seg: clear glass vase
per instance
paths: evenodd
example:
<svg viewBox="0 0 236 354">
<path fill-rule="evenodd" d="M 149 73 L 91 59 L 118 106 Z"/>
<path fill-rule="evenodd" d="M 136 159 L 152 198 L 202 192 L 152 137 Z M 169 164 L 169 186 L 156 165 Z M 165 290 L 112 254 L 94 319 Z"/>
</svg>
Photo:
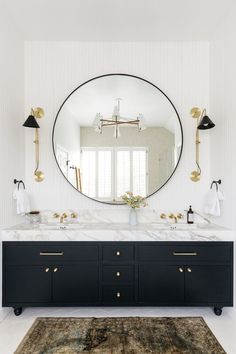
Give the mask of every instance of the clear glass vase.
<svg viewBox="0 0 236 354">
<path fill-rule="evenodd" d="M 135 208 L 130 208 L 129 220 L 129 224 L 133 226 L 137 225 L 138 223 L 137 212 Z"/>
</svg>

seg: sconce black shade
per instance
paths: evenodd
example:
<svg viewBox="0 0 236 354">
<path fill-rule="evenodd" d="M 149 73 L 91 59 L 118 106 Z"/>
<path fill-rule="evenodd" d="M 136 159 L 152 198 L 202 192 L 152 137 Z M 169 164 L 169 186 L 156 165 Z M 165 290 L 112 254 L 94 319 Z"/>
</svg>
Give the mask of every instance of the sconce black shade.
<svg viewBox="0 0 236 354">
<path fill-rule="evenodd" d="M 211 121 L 209 117 L 205 115 L 204 117 L 203 115 L 203 117 L 197 128 L 201 130 L 205 130 L 210 129 L 215 127 L 215 124 Z"/>
<path fill-rule="evenodd" d="M 35 128 L 40 128 L 40 127 L 37 122 L 34 116 L 33 115 L 29 115 L 29 116 L 26 121 L 25 121 L 23 125 L 24 127 Z"/>
</svg>

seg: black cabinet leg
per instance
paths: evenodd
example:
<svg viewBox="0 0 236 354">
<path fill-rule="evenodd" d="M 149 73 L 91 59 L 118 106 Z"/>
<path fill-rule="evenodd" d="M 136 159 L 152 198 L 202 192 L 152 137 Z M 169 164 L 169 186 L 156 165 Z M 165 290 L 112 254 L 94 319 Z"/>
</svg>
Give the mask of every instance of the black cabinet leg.
<svg viewBox="0 0 236 354">
<path fill-rule="evenodd" d="M 22 312 L 22 307 L 17 307 L 19 308 L 14 308 L 14 312 L 15 316 L 20 316 Z"/>
<path fill-rule="evenodd" d="M 214 307 L 214 313 L 218 316 L 220 316 L 222 313 L 222 308 Z"/>
</svg>

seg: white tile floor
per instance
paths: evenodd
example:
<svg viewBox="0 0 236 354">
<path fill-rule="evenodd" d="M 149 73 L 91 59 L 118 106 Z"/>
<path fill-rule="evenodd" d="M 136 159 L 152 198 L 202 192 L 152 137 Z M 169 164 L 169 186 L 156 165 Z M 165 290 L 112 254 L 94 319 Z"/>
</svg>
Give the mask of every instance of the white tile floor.
<svg viewBox="0 0 236 354">
<path fill-rule="evenodd" d="M 18 345 L 34 321 L 36 317 L 52 316 L 71 317 L 99 317 L 146 316 L 160 317 L 165 316 L 170 317 L 195 316 L 202 316 L 227 353 L 228 354 L 236 354 L 236 312 L 229 308 L 225 308 L 221 316 L 217 317 L 213 312 L 211 308 L 155 308 L 151 307 L 145 308 L 138 307 L 130 308 L 103 308 L 91 308 L 28 308 L 24 310 L 21 316 L 16 317 L 12 310 L 0 323 L 0 354 L 13 354 Z"/>
</svg>

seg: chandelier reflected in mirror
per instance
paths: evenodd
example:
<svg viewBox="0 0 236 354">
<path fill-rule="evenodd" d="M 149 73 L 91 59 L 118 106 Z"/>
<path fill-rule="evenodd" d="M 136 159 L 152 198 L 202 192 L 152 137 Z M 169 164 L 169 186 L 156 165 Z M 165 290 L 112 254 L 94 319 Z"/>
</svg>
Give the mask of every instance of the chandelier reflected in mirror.
<svg viewBox="0 0 236 354">
<path fill-rule="evenodd" d="M 139 113 L 137 117 L 136 118 L 132 118 L 122 117 L 120 114 L 120 103 L 122 99 L 123 98 L 116 98 L 116 103 L 114 107 L 113 114 L 111 118 L 105 118 L 100 114 L 102 113 L 97 113 L 93 122 L 93 126 L 96 133 L 102 134 L 103 130 L 103 128 L 114 126 L 114 130 L 113 137 L 115 138 L 119 138 L 120 136 L 120 130 L 119 126 L 124 125 L 137 126 L 139 132 L 146 129 L 145 120 L 143 114 Z"/>
</svg>

